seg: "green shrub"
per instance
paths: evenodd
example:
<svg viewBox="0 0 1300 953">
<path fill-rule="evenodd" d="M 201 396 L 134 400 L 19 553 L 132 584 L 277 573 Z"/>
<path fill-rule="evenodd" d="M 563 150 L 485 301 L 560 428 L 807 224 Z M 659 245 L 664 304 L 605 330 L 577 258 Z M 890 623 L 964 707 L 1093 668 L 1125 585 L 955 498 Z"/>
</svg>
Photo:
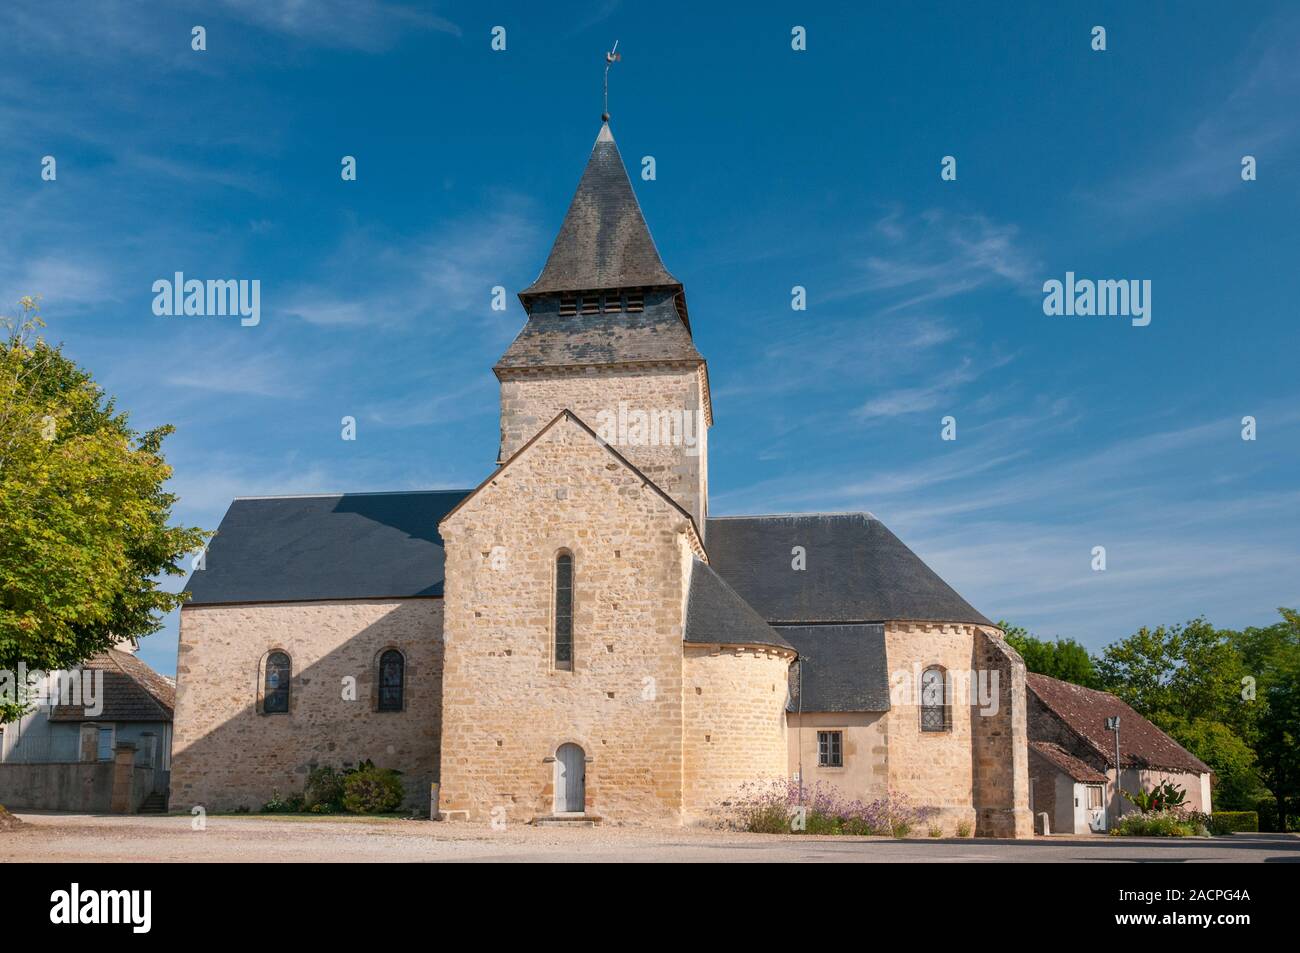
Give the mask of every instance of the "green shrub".
<svg viewBox="0 0 1300 953">
<path fill-rule="evenodd" d="M 277 790 L 273 790 L 272 798 L 261 808 L 262 813 L 300 813 L 304 811 L 303 797 L 299 795 L 292 795 L 286 798 L 282 797 Z"/>
<path fill-rule="evenodd" d="M 404 794 L 399 771 L 377 768 L 368 762 L 362 767 L 345 774 L 343 782 L 343 808 L 351 813 L 365 814 L 389 813 L 397 810 L 401 805 Z"/>
<path fill-rule="evenodd" d="M 1228 834 L 1235 832 L 1259 832 L 1259 816 L 1257 812 L 1251 811 L 1215 811 L 1210 816 L 1210 830 L 1216 835 Z"/>
<path fill-rule="evenodd" d="M 1159 813 L 1180 808 L 1185 804 L 1186 792 L 1184 788 L 1166 780 L 1148 790 L 1135 793 L 1122 791 L 1123 796 L 1141 810 L 1143 814 Z"/>
<path fill-rule="evenodd" d="M 1125 815 L 1109 832 L 1114 836 L 1167 837 L 1184 837 L 1197 836 L 1199 832 L 1196 824 L 1174 813 L 1163 812 L 1161 813 L 1141 813 Z"/>
<path fill-rule="evenodd" d="M 840 833 L 847 835 L 858 836 L 870 836 L 878 833 L 865 818 L 853 816 L 843 819 L 842 828 Z"/>
<path fill-rule="evenodd" d="M 841 833 L 842 827 L 839 817 L 811 808 L 806 810 L 804 826 L 802 833 L 818 835 L 833 835 Z"/>
<path fill-rule="evenodd" d="M 784 803 L 765 803 L 753 805 L 743 812 L 739 822 L 742 829 L 754 833 L 783 834 L 791 832 L 791 811 Z"/>
<path fill-rule="evenodd" d="M 937 809 L 915 804 L 905 796 L 889 793 L 869 803 L 844 797 L 833 786 L 820 781 L 809 787 L 800 786 L 793 778 L 754 782 L 744 785 L 733 799 L 725 804 L 727 822 L 732 828 L 758 833 L 780 833 L 903 837 L 916 825 L 927 822 L 937 814 Z"/>
<path fill-rule="evenodd" d="M 967 821 L 961 821 L 956 826 L 956 836 L 960 838 L 969 838 L 972 834 L 972 827 Z"/>
<path fill-rule="evenodd" d="M 313 813 L 333 813 L 343 810 L 344 788 L 345 776 L 328 766 L 314 768 L 308 775 L 303 798 L 306 809 Z"/>
<path fill-rule="evenodd" d="M 1259 823 L 1259 830 L 1265 832 L 1281 832 L 1276 801 L 1272 798 L 1258 800 L 1256 807 Z M 1290 804 L 1288 808 L 1287 828 L 1291 831 L 1300 830 L 1300 819 L 1295 816 L 1296 805 Z"/>
<path fill-rule="evenodd" d="M 927 833 L 930 838 L 939 838 L 943 837 L 943 831 L 941 827 L 937 825 L 931 825 L 928 829 Z"/>
</svg>

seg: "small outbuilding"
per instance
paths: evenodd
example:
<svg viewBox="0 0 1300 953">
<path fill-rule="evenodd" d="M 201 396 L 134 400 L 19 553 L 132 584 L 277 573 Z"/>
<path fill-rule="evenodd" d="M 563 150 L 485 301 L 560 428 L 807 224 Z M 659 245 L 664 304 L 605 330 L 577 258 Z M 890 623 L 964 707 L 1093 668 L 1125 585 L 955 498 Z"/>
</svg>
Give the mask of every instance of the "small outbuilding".
<svg viewBox="0 0 1300 953">
<path fill-rule="evenodd" d="M 1211 812 L 1211 769 L 1144 717 L 1114 695 L 1029 672 L 1027 678 L 1030 802 L 1033 815 L 1048 814 L 1051 833 L 1082 833 L 1107 831 L 1119 816 L 1137 810 L 1120 792 L 1137 792 L 1169 780 L 1186 791 L 1186 809 Z M 1113 718 L 1119 718 L 1119 778 L 1116 786 L 1115 733 L 1106 726 Z"/>
</svg>

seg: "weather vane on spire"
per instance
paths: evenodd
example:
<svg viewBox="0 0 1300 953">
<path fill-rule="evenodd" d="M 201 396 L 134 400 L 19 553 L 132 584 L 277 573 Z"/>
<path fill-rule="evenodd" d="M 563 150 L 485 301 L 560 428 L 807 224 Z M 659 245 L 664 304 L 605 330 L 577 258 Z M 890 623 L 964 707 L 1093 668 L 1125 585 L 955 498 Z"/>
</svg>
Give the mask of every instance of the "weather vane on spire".
<svg viewBox="0 0 1300 953">
<path fill-rule="evenodd" d="M 618 46 L 618 41 L 616 40 L 612 49 L 605 54 L 604 89 L 604 110 L 602 116 L 602 122 L 608 122 L 610 118 L 608 100 L 608 81 L 609 71 L 614 62 L 621 60 L 621 55 L 617 52 Z"/>
</svg>

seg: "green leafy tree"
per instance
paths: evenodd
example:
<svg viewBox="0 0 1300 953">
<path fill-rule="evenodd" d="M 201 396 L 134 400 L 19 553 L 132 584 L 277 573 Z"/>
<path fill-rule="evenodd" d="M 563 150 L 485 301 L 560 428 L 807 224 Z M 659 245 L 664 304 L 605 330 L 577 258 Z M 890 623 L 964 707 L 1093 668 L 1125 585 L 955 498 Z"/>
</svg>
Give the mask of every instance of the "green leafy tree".
<svg viewBox="0 0 1300 953">
<path fill-rule="evenodd" d="M 1217 630 L 1201 617 L 1181 625 L 1141 628 L 1137 633 L 1108 647 L 1097 662 L 1101 687 L 1116 694 L 1212 768 L 1216 779 L 1215 803 L 1226 809 L 1249 809 L 1263 793 L 1256 747 L 1259 719 L 1267 710 L 1267 704 L 1248 704 L 1243 697 L 1243 683 L 1250 670 L 1237 632 Z M 1255 639 L 1263 647 L 1267 639 Z"/>
<path fill-rule="evenodd" d="M 1059 638 L 1053 641 L 1039 639 L 1029 633 L 1025 628 L 1002 621 L 997 624 L 1005 633 L 1008 641 L 1022 657 L 1029 671 L 1087 687 L 1096 687 L 1097 677 L 1092 657 L 1082 645 L 1073 639 Z"/>
<path fill-rule="evenodd" d="M 1154 715 L 1168 713 L 1173 709 L 1175 696 L 1170 681 L 1177 666 L 1175 632 L 1179 627 L 1159 626 L 1153 630 L 1144 626 L 1131 636 L 1107 647 L 1097 662 L 1100 687 L 1116 695 L 1145 716 L 1154 720 Z"/>
<path fill-rule="evenodd" d="M 162 488 L 171 474 L 161 452 L 162 441 L 174 429 L 167 425 L 139 434 L 89 374 L 38 335 L 41 323 L 35 299 L 23 298 L 19 317 L 0 320 L 0 669 L 15 671 L 21 661 L 31 669 L 66 669 L 123 640 L 145 636 L 160 628 L 160 614 L 180 606 L 187 594 L 165 593 L 157 580 L 166 575 L 182 575 L 181 558 L 201 547 L 209 535 L 200 529 L 169 526 L 174 497 Z M 0 722 L 17 718 L 25 708 L 24 698 L 0 699 Z"/>
<path fill-rule="evenodd" d="M 1254 710 L 1254 744 L 1261 779 L 1271 794 L 1276 806 L 1279 830 L 1287 830 L 1287 819 L 1300 813 L 1300 613 L 1293 609 L 1280 608 L 1282 620 L 1272 626 L 1247 629 L 1233 637 L 1241 656 L 1248 681 L 1243 692 L 1244 707 Z"/>
<path fill-rule="evenodd" d="M 1257 768 L 1257 755 L 1250 742 L 1226 724 L 1205 719 L 1187 720 L 1174 719 L 1164 729 L 1191 753 L 1211 767 L 1216 781 L 1213 796 L 1215 810 L 1254 810 L 1264 791 Z"/>
</svg>

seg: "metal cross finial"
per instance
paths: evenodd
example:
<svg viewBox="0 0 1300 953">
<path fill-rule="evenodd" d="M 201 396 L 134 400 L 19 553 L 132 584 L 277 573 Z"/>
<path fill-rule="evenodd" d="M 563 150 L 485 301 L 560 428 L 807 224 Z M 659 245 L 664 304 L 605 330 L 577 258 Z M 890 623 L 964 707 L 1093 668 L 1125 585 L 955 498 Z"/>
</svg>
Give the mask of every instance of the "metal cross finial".
<svg viewBox="0 0 1300 953">
<path fill-rule="evenodd" d="M 604 55 L 606 64 L 604 74 L 604 111 L 602 117 L 602 122 L 608 122 L 610 118 L 608 100 L 608 82 L 609 70 L 613 63 L 619 61 L 622 57 L 617 53 L 618 41 L 616 40 L 612 49 Z"/>
</svg>

